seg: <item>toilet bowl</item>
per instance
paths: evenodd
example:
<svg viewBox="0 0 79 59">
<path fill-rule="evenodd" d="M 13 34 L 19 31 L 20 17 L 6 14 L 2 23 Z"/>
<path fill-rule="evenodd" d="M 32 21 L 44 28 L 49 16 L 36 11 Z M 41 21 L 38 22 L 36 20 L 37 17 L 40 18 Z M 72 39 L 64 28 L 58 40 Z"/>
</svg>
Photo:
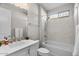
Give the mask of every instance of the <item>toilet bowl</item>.
<svg viewBox="0 0 79 59">
<path fill-rule="evenodd" d="M 39 48 L 37 51 L 38 55 L 43 56 L 49 56 L 49 52 L 50 52 L 48 49 L 44 48 Z"/>
</svg>

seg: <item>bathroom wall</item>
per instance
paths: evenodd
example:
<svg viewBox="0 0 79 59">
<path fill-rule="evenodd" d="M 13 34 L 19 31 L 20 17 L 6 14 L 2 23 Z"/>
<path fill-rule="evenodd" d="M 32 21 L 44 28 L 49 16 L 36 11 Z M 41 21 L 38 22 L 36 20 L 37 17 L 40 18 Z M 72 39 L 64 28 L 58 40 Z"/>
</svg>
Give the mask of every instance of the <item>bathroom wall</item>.
<svg viewBox="0 0 79 59">
<path fill-rule="evenodd" d="M 62 44 L 63 46 L 66 45 L 67 46 L 66 49 L 68 48 L 72 48 L 73 49 L 74 46 L 75 34 L 74 19 L 74 4 L 66 4 L 64 5 L 59 7 L 51 10 L 51 11 L 48 12 L 48 16 L 49 16 L 56 13 L 68 10 L 70 10 L 70 16 L 68 17 L 59 18 L 53 19 L 48 19 L 47 33 L 47 40 L 50 42 L 56 42 L 56 44 L 60 44 L 60 46 L 58 46 L 59 48 Z M 57 53 L 55 54 L 60 53 L 60 52 L 53 51 Z M 64 52 L 62 55 L 63 55 L 66 53 Z M 68 46 L 72 46 L 73 47 L 68 47 Z M 54 45 L 56 46 L 55 43 Z M 64 51 L 63 49 L 62 51 Z M 55 50 L 56 50 L 56 49 L 55 48 Z M 72 51 L 72 52 L 73 52 L 74 51 Z"/>
<path fill-rule="evenodd" d="M 14 5 L 7 3 L 0 3 L 0 7 L 7 9 L 11 12 L 11 34 L 14 35 L 14 28 L 23 28 L 23 33 L 24 31 L 23 36 L 26 37 L 27 35 L 27 31 L 26 33 L 27 29 L 27 11 L 23 9 L 21 9 L 17 7 L 14 6 Z"/>
<path fill-rule="evenodd" d="M 38 5 L 36 4 L 31 3 L 29 4 L 28 17 L 28 21 L 27 19 L 28 23 L 28 37 L 29 37 L 34 40 L 40 39 L 39 38 L 39 31 L 38 27 L 39 29 L 38 20 L 38 15 L 39 17 L 38 10 Z"/>
<path fill-rule="evenodd" d="M 47 12 L 41 5 L 40 8 L 40 38 L 41 42 L 45 41 L 46 37 L 45 38 L 46 30 L 46 26 L 47 16 Z"/>
<path fill-rule="evenodd" d="M 45 28 L 45 23 L 47 14 L 43 7 L 38 4 L 31 4 L 33 3 L 29 4 L 28 17 L 28 35 L 31 39 L 36 40 L 37 40 L 37 39 L 41 41 L 44 40 L 44 36 L 45 32 L 44 34 L 45 30 L 44 32 Z"/>
</svg>

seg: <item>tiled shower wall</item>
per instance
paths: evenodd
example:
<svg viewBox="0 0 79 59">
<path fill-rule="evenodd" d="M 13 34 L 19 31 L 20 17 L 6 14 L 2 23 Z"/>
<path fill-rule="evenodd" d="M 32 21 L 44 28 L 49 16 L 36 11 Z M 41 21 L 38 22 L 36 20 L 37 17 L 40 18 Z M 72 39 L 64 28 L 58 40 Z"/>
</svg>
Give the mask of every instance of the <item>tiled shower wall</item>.
<svg viewBox="0 0 79 59">
<path fill-rule="evenodd" d="M 74 43 L 75 37 L 75 33 L 74 29 L 75 31 L 74 22 L 74 4 L 67 4 L 63 6 L 61 6 L 52 10 L 48 12 L 48 15 L 50 15 L 60 12 L 68 10 L 70 10 L 70 16 L 68 17 L 59 18 L 53 19 L 49 19 L 47 28 L 48 34 L 47 33 L 48 39 L 48 40 L 57 42 L 65 44 L 72 45 L 73 47 Z"/>
</svg>

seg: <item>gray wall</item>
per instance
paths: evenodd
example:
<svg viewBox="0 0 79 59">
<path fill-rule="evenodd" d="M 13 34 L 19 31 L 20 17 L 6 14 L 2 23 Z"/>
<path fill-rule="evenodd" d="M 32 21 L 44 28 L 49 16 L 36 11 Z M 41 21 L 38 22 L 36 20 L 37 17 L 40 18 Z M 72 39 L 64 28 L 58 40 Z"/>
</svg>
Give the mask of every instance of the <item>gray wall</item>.
<svg viewBox="0 0 79 59">
<path fill-rule="evenodd" d="M 34 40 L 40 39 L 39 38 L 39 33 L 38 30 L 39 32 L 38 27 L 39 29 L 38 20 L 38 14 L 39 16 L 38 11 L 38 6 L 35 4 L 32 3 L 28 5 L 31 7 L 29 7 L 28 14 L 28 37 L 29 37 Z"/>
<path fill-rule="evenodd" d="M 29 4 L 30 7 L 28 11 L 28 35 L 31 39 L 35 40 L 39 39 L 37 40 L 43 40 L 44 38 L 44 33 L 45 23 L 45 19 L 42 17 L 47 15 L 45 11 L 40 5 L 31 3 L 32 4 Z"/>
</svg>

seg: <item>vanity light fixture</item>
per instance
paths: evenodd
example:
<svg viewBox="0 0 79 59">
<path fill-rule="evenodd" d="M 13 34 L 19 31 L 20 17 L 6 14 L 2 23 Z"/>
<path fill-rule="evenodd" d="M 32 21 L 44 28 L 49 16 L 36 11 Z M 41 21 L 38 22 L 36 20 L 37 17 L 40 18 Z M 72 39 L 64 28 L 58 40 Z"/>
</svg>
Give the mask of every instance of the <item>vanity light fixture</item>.
<svg viewBox="0 0 79 59">
<path fill-rule="evenodd" d="M 11 3 L 17 7 L 21 8 L 22 9 L 28 10 L 29 8 L 29 4 L 27 3 Z"/>
</svg>

